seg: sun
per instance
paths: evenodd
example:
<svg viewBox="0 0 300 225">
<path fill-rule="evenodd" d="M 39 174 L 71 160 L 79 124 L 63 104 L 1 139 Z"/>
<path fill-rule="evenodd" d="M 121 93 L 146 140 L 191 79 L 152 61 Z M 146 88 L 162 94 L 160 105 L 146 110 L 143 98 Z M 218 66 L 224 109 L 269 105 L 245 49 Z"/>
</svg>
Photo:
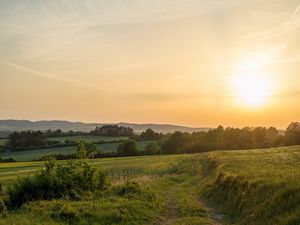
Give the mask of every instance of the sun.
<svg viewBox="0 0 300 225">
<path fill-rule="evenodd" d="M 238 102 L 249 106 L 261 106 L 265 104 L 266 104 L 270 91 L 269 83 L 265 77 L 257 75 L 246 75 L 238 78 L 237 77 L 236 84 L 236 94 Z"/>
<path fill-rule="evenodd" d="M 240 75 L 234 78 L 233 81 L 233 86 L 238 103 L 241 104 L 248 106 L 255 107 L 261 106 L 267 103 L 268 98 L 270 94 L 270 80 L 269 80 L 262 74 L 257 73 L 259 74 L 250 74 Z"/>
<path fill-rule="evenodd" d="M 270 59 L 270 55 L 262 52 L 262 53 L 253 54 L 237 63 L 234 68 L 234 72 L 230 78 L 230 84 L 231 92 L 235 97 L 237 103 L 242 106 L 251 107 L 256 108 L 265 106 L 270 100 L 271 93 L 274 91 L 275 84 L 272 76 L 269 76 L 271 71 L 268 71 L 268 64 Z"/>
</svg>

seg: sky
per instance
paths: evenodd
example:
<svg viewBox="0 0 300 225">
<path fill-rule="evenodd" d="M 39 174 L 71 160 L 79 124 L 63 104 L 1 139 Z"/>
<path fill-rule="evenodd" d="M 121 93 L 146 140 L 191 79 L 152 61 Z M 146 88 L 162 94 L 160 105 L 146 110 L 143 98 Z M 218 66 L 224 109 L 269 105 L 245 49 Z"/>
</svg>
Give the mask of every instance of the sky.
<svg viewBox="0 0 300 225">
<path fill-rule="evenodd" d="M 93 122 L 171 123 L 196 127 L 212 127 L 220 125 L 237 127 L 250 126 L 275 126 L 284 129 L 290 122 L 300 120 L 300 0 L 184 0 L 10 0 L 0 2 L 0 119 L 63 120 Z"/>
</svg>

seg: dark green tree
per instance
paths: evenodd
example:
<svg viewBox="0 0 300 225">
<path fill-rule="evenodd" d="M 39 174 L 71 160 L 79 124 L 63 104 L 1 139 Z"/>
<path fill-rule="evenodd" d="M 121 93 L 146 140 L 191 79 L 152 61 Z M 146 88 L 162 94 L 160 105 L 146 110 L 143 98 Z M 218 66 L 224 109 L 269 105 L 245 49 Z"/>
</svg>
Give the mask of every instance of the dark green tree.
<svg viewBox="0 0 300 225">
<path fill-rule="evenodd" d="M 158 140 L 162 138 L 163 136 L 163 134 L 159 133 L 153 131 L 153 130 L 149 128 L 145 131 L 144 131 L 140 134 L 140 138 L 146 140 Z"/>
<path fill-rule="evenodd" d="M 117 150 L 117 154 L 120 156 L 135 156 L 139 154 L 139 151 L 136 142 L 134 140 L 128 139 L 129 140 L 124 140 L 123 142 L 119 144 Z"/>
<path fill-rule="evenodd" d="M 286 144 L 291 145 L 293 145 L 300 144 L 300 123 L 298 122 L 293 122 L 287 127 L 286 134 Z"/>
<path fill-rule="evenodd" d="M 183 133 L 179 131 L 177 131 L 170 135 L 170 137 L 163 142 L 161 148 L 162 153 L 167 154 L 171 154 L 183 152 L 185 147 L 188 143 L 189 142 L 188 135 L 187 133 Z"/>
<path fill-rule="evenodd" d="M 159 154 L 160 152 L 160 147 L 157 142 L 150 142 L 152 143 L 148 143 L 145 148 L 144 150 L 144 154 L 148 155 L 152 155 Z"/>
</svg>

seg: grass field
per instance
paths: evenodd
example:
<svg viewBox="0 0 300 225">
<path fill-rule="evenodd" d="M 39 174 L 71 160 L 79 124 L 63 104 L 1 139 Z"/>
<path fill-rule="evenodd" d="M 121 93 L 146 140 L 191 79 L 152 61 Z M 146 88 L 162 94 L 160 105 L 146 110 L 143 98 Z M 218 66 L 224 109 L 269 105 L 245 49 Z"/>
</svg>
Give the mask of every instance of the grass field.
<svg viewBox="0 0 300 225">
<path fill-rule="evenodd" d="M 95 159 L 90 162 L 96 167 L 100 167 L 112 174 L 118 175 L 113 177 L 113 187 L 100 195 L 87 196 L 79 201 L 70 201 L 65 199 L 49 201 L 42 201 L 29 204 L 16 211 L 8 211 L 0 220 L 0 224 L 62 224 L 121 224 L 125 225 L 152 224 L 175 224 L 179 225 L 186 224 L 192 224 L 213 225 L 215 221 L 199 200 L 195 199 L 195 195 L 198 187 L 201 181 L 198 176 L 192 176 L 192 168 L 190 164 L 192 157 L 183 155 L 173 155 L 169 156 L 153 156 L 133 157 L 106 159 Z M 136 182 L 137 185 L 130 186 L 129 194 L 116 194 L 116 190 L 121 187 L 126 186 L 124 171 L 131 171 L 126 179 Z M 12 167 L 18 167 L 32 169 L 36 169 L 42 165 L 38 163 L 25 162 L 27 163 L 12 163 Z M 6 162 L 6 170 L 12 168 Z M 2 179 L 7 171 L 0 173 Z M 6 184 L 11 184 L 13 180 Z"/>
<path fill-rule="evenodd" d="M 118 141 L 128 139 L 128 137 L 109 137 L 105 136 L 87 135 L 78 135 L 74 136 L 58 137 L 48 138 L 48 140 L 60 141 L 58 142 L 63 143 L 67 140 L 72 141 L 78 141 L 93 142 L 98 142 L 107 141 L 105 142 L 114 141 Z"/>
<path fill-rule="evenodd" d="M 12 157 L 13 158 L 17 161 L 32 161 L 36 159 L 38 159 L 46 155 L 53 154 L 71 154 L 76 152 L 76 146 L 71 146 L 69 147 L 63 147 L 55 148 L 41 149 L 22 151 L 18 151 L 2 153 L 0 155 L 1 158 L 8 158 Z M 116 143 L 111 143 L 97 144 L 97 150 L 99 150 L 103 152 L 114 152 L 116 151 L 119 144 L 118 142 L 114 142 Z M 139 150 L 143 150 L 145 147 L 150 141 L 139 141 L 137 142 Z"/>
<path fill-rule="evenodd" d="M 132 157 L 112 158 L 90 159 L 90 163 L 94 165 L 97 168 L 101 168 L 109 171 L 113 174 L 119 172 L 117 171 L 130 170 L 135 171 L 135 173 L 144 174 L 148 174 L 157 170 L 165 168 L 166 165 L 172 165 L 180 156 L 140 156 L 138 157 Z M 17 162 L 13 163 L 0 163 L 0 179 L 1 183 L 5 186 L 9 185 L 18 177 L 26 176 L 35 172 L 43 167 L 44 162 Z M 64 161 L 60 161 L 57 163 L 64 163 Z"/>
<path fill-rule="evenodd" d="M 0 146 L 4 146 L 6 143 L 8 139 L 0 139 Z"/>
<path fill-rule="evenodd" d="M 292 146 L 279 148 L 243 151 L 219 151 L 203 154 L 201 161 L 205 182 L 207 186 L 203 190 L 203 194 L 215 205 L 222 206 L 218 208 L 227 214 L 237 224 L 251 224 L 279 225 L 300 224 L 300 146 Z"/>
<path fill-rule="evenodd" d="M 56 200 L 29 204 L 18 211 L 7 212 L 0 220 L 0 224 L 113 224 L 146 224 L 161 225 L 165 224 L 182 225 L 218 225 L 225 224 L 248 225 L 300 225 L 300 145 L 280 148 L 239 151 L 219 151 L 190 155 L 150 156 L 100 159 L 92 159 L 91 162 L 94 166 L 108 171 L 114 182 L 112 188 L 99 196 L 88 196 L 80 201 Z M 18 173 L 21 177 L 26 174 L 34 172 L 42 167 L 41 162 L 25 162 L 21 163 L 2 163 L 0 170 L 0 178 L 5 187 L 13 183 Z M 133 194 L 127 197 L 117 195 L 112 190 L 119 185 L 124 185 L 125 180 L 133 180 L 140 185 L 139 194 Z M 61 216 L 61 210 L 66 210 L 69 217 Z"/>
</svg>

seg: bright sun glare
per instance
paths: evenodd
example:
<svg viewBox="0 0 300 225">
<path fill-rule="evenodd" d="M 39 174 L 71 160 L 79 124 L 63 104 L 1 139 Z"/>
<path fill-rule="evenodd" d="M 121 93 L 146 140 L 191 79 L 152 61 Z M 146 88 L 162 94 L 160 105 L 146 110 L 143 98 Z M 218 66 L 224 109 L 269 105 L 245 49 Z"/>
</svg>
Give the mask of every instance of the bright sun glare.
<svg viewBox="0 0 300 225">
<path fill-rule="evenodd" d="M 262 106 L 267 103 L 268 98 L 270 95 L 272 85 L 271 79 L 266 76 L 262 71 L 265 63 L 264 57 L 255 57 L 250 60 L 249 59 L 242 63 L 238 65 L 237 69 L 236 74 L 232 79 L 231 83 L 236 97 L 239 104 L 242 104 L 246 106 L 254 107 L 258 107 Z"/>
<path fill-rule="evenodd" d="M 236 94 L 238 102 L 249 106 L 260 106 L 266 103 L 269 93 L 269 83 L 266 78 L 257 74 L 258 75 L 243 75 L 237 78 L 234 82 Z"/>
</svg>

